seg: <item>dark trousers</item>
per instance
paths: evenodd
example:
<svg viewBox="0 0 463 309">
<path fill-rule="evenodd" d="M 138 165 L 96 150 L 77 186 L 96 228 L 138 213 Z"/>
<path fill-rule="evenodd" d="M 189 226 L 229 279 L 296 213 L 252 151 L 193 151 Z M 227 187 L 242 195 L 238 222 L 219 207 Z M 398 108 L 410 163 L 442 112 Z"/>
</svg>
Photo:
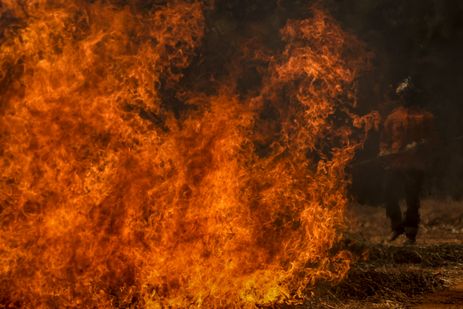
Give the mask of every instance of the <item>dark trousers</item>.
<svg viewBox="0 0 463 309">
<path fill-rule="evenodd" d="M 424 175 L 422 171 L 411 169 L 391 169 L 386 171 L 386 176 L 384 188 L 386 207 L 386 213 L 391 223 L 392 231 L 405 232 L 406 236 L 410 238 L 415 238 L 418 231 L 418 227 L 420 222 L 420 216 L 419 212 L 420 204 L 420 197 Z M 402 196 L 406 196 L 405 197 L 407 207 L 404 218 L 402 221 L 402 214 L 399 203 Z"/>
</svg>

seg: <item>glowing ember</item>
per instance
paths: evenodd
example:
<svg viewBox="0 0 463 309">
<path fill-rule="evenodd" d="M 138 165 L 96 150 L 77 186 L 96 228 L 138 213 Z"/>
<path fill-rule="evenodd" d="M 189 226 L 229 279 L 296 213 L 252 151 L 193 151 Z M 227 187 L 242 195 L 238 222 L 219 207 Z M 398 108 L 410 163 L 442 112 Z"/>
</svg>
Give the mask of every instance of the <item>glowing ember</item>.
<svg viewBox="0 0 463 309">
<path fill-rule="evenodd" d="M 145 11 L 133 6 L 112 6 L 103 2 L 30 0 L 26 1 L 4 0 L 0 2 L 1 22 L 0 45 L 0 302 L 8 306 L 45 307 L 85 306 L 94 307 L 225 306 L 235 306 L 298 302 L 319 279 L 334 281 L 342 279 L 349 267 L 349 253 L 332 251 L 343 222 L 346 180 L 344 169 L 359 143 L 352 139 L 351 126 L 363 122 L 352 115 L 354 80 L 361 63 L 355 42 L 321 11 L 314 8 L 311 19 L 288 21 L 280 32 L 284 48 L 277 52 L 243 46 L 242 57 L 265 62 L 262 86 L 254 95 L 241 96 L 236 85 L 240 69 L 234 70 L 213 94 L 177 86 L 201 44 L 205 29 L 204 7 L 199 3 L 177 1 Z M 178 114 L 163 95 L 162 89 L 169 89 L 186 107 Z"/>
</svg>

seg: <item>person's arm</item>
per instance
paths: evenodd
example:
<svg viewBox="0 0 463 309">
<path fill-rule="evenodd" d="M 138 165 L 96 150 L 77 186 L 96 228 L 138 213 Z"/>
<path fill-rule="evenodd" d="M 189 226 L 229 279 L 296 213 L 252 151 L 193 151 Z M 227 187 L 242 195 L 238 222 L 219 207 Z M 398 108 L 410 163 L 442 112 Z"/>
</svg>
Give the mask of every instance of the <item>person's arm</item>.
<svg viewBox="0 0 463 309">
<path fill-rule="evenodd" d="M 390 117 L 387 117 L 384 123 L 383 128 L 380 135 L 380 149 L 379 156 L 386 156 L 390 154 L 391 153 L 392 139 L 391 125 L 391 121 Z"/>
</svg>

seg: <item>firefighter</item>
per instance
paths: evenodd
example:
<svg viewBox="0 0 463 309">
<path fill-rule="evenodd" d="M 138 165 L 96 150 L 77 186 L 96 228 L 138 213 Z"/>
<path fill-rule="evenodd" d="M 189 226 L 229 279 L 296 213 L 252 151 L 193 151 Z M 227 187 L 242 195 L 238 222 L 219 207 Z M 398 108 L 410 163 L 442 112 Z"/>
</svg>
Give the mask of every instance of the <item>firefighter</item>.
<svg viewBox="0 0 463 309">
<path fill-rule="evenodd" d="M 399 104 L 385 119 L 380 139 L 380 157 L 384 159 L 386 169 L 384 187 L 386 214 L 390 221 L 392 232 L 389 240 L 393 241 L 403 234 L 407 237 L 407 244 L 415 244 L 420 220 L 420 198 L 425 172 L 429 164 L 429 159 L 432 152 L 431 148 L 435 141 L 434 124 L 434 115 L 423 108 L 419 99 L 411 78 L 406 78 L 395 90 Z M 404 216 L 401 211 L 399 201 L 404 193 L 407 207 Z"/>
</svg>

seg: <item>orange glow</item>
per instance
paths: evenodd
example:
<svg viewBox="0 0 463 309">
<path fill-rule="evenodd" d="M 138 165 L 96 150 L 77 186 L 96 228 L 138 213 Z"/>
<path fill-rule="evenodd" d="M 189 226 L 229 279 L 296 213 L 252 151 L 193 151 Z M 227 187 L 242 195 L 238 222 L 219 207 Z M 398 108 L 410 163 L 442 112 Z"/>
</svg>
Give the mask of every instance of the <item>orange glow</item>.
<svg viewBox="0 0 463 309">
<path fill-rule="evenodd" d="M 0 4 L 1 19 L 10 18 L 0 37 L 0 303 L 19 307 L 127 307 L 248 306 L 301 302 L 320 279 L 336 282 L 344 277 L 350 265 L 349 252 L 330 250 L 341 235 L 347 180 L 344 169 L 361 142 L 352 135 L 353 126 L 363 126 L 366 120 L 353 115 L 355 78 L 363 64 L 354 39 L 345 33 L 321 10 L 313 9 L 313 18 L 302 20 L 291 20 L 279 31 L 285 48 L 277 54 L 243 47 L 243 58 L 264 59 L 268 64 L 262 73 L 263 85 L 255 96 L 241 97 L 236 89 L 237 70 L 211 94 L 176 87 L 200 47 L 205 31 L 204 9 L 200 3 L 173 1 L 148 13 L 138 11 L 131 6 L 119 7 L 100 2 L 90 3 L 78 0 L 28 1 L 2 0 Z M 162 87 L 177 89 L 176 96 L 192 109 L 179 116 L 172 112 L 161 92 Z M 260 116 L 268 108 L 277 116 L 271 119 Z M 259 143 L 268 145 L 265 154 L 256 150 Z"/>
</svg>

